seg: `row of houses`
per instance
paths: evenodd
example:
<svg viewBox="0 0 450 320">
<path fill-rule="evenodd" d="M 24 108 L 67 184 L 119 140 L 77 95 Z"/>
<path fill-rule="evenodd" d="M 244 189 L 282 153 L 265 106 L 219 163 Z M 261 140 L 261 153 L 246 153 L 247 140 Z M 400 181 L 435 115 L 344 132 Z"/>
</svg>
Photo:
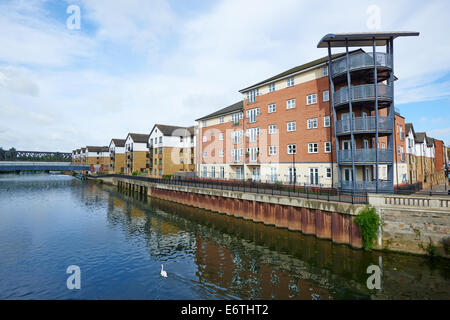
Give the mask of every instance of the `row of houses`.
<svg viewBox="0 0 450 320">
<path fill-rule="evenodd" d="M 89 164 L 95 171 L 131 175 L 143 175 L 160 178 L 166 176 L 170 176 L 176 173 L 188 173 L 192 176 L 195 169 L 195 139 L 194 126 L 186 127 L 157 124 L 152 128 L 149 134 L 129 133 L 125 139 L 114 138 L 110 141 L 109 146 L 80 148 L 72 151 L 74 164 Z"/>
<path fill-rule="evenodd" d="M 423 132 L 415 132 L 413 125 L 407 122 L 394 105 L 394 81 L 393 42 L 396 37 L 419 35 L 414 32 L 335 34 L 323 36 L 317 48 L 328 48 L 328 56 L 292 68 L 240 90 L 241 100 L 195 120 L 195 126 L 183 127 L 156 124 L 148 135 L 131 133 L 124 140 L 112 139 L 109 147 L 100 147 L 98 154 L 90 154 L 91 147 L 74 150 L 74 158 L 94 162 L 110 172 L 128 174 L 140 174 L 152 177 L 161 177 L 181 173 L 212 179 L 238 179 L 336 187 L 347 190 L 364 190 L 376 192 L 389 192 L 400 186 L 422 183 L 422 187 L 445 182 L 444 168 L 448 162 L 447 150 L 442 141 L 429 137 Z M 346 52 L 331 53 L 334 48 L 344 48 Z"/>
</svg>

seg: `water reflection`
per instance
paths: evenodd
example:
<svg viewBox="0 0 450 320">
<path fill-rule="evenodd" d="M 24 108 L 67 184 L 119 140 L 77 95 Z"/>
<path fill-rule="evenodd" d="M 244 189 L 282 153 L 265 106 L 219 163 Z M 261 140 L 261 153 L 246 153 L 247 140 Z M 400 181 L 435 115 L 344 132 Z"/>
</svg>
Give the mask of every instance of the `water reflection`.
<svg viewBox="0 0 450 320">
<path fill-rule="evenodd" d="M 435 298 L 448 299 L 450 272 L 449 262 L 413 256 L 356 250 L 299 233 L 210 212 L 128 192 L 120 192 L 114 187 L 79 181 L 67 176 L 38 175 L 25 177 L 11 176 L 0 176 L 0 212 L 2 220 L 0 227 L 0 298 L 73 299 L 272 299 L 415 299 Z M 65 267 L 75 262 L 83 269 L 83 289 L 77 292 L 69 292 L 65 287 Z M 366 268 L 379 262 L 381 256 L 383 273 L 382 290 L 368 290 Z M 169 275 L 166 280 L 159 277 L 160 263 L 164 263 Z M 39 266 L 39 277 L 31 266 Z"/>
<path fill-rule="evenodd" d="M 133 205 L 158 214 L 165 222 L 159 226 L 171 224 L 173 229 L 177 227 L 195 234 L 195 259 L 199 269 L 198 275 L 201 280 L 229 290 L 235 295 L 245 299 L 261 298 L 266 299 L 397 299 L 448 298 L 450 271 L 448 261 L 391 253 L 370 252 L 352 249 L 344 245 L 338 245 L 310 236 L 249 221 L 152 198 L 144 199 L 138 194 L 128 193 L 128 199 L 133 199 Z M 379 265 L 381 260 L 383 273 L 381 290 L 368 290 L 366 286 L 367 275 L 366 270 L 369 265 Z M 110 197 L 120 197 L 125 196 L 111 189 Z M 163 230 L 156 225 L 157 230 Z"/>
</svg>

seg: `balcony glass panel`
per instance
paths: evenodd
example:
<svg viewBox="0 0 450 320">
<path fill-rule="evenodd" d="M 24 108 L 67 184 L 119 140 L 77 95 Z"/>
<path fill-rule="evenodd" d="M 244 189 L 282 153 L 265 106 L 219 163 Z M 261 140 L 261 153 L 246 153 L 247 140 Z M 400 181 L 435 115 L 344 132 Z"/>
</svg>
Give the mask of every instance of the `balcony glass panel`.
<svg viewBox="0 0 450 320">
<path fill-rule="evenodd" d="M 357 69 L 373 67 L 374 65 L 373 53 L 358 53 L 360 54 L 349 55 L 349 61 L 350 71 Z M 347 60 L 345 56 L 333 62 L 332 67 L 332 72 L 333 76 L 347 71 Z M 375 56 L 376 58 L 376 63 L 377 67 L 387 67 L 392 69 L 392 60 L 390 56 L 385 53 L 378 52 Z"/>
<path fill-rule="evenodd" d="M 353 119 L 353 131 L 376 131 L 376 116 L 367 116 L 365 117 L 360 117 Z M 392 118 L 380 116 L 378 118 L 378 129 L 381 131 L 393 130 L 393 122 Z M 341 133 L 350 132 L 351 119 L 341 120 L 337 121 L 336 132 Z"/>
<path fill-rule="evenodd" d="M 376 162 L 376 151 L 377 149 L 373 148 L 367 149 L 357 149 L 353 151 L 355 151 L 354 162 Z M 380 162 L 391 162 L 393 158 L 393 150 L 388 150 L 378 149 L 378 160 Z M 352 150 L 342 150 L 338 151 L 338 158 L 340 162 L 352 162 Z"/>
<path fill-rule="evenodd" d="M 367 84 L 365 85 L 351 86 L 351 91 L 352 101 L 363 100 L 375 100 L 375 90 L 373 84 Z M 335 105 L 337 105 L 350 102 L 349 101 L 348 87 L 344 87 L 334 93 L 334 101 Z M 377 84 L 377 90 L 378 88 L 377 97 L 380 99 L 387 99 L 392 100 L 392 87 L 388 85 L 382 84 Z"/>
</svg>

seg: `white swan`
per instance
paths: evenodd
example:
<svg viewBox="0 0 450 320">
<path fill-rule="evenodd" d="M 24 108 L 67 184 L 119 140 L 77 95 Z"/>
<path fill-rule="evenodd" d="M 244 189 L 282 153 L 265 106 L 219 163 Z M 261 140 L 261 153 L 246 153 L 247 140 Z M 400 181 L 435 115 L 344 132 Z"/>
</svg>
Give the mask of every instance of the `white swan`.
<svg viewBox="0 0 450 320">
<path fill-rule="evenodd" d="M 161 273 L 160 273 L 162 277 L 167 277 L 167 272 L 163 270 L 163 264 L 161 264 Z"/>
</svg>

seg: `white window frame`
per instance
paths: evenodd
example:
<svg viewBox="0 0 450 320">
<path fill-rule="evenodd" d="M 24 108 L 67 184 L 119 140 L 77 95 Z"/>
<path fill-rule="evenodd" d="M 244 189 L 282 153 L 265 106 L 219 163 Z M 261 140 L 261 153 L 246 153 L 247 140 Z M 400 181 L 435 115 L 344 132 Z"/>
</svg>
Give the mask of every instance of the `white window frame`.
<svg viewBox="0 0 450 320">
<path fill-rule="evenodd" d="M 330 141 L 326 142 L 324 142 L 324 152 L 327 153 L 331 153 L 332 145 Z M 328 151 L 327 149 L 328 146 Z"/>
<path fill-rule="evenodd" d="M 271 124 L 270 126 L 269 124 L 268 131 L 269 129 L 269 134 L 275 134 L 277 129 L 276 125 L 275 124 Z"/>
<path fill-rule="evenodd" d="M 322 76 L 328 76 L 328 66 L 323 66 L 322 69 Z"/>
<path fill-rule="evenodd" d="M 296 103 L 295 99 L 288 99 L 286 102 L 286 109 L 294 109 L 296 107 Z"/>
<path fill-rule="evenodd" d="M 269 89 L 269 93 L 272 92 L 274 92 L 276 90 L 275 87 L 275 83 L 272 83 L 268 85 Z"/>
<path fill-rule="evenodd" d="M 306 100 L 306 105 L 310 105 L 318 103 L 317 102 L 317 95 L 318 94 L 315 93 L 307 95 Z"/>
<path fill-rule="evenodd" d="M 219 140 L 223 141 L 224 139 L 224 133 L 219 133 Z"/>
<path fill-rule="evenodd" d="M 318 152 L 318 143 L 308 143 L 308 153 L 311 154 L 317 154 Z"/>
<path fill-rule="evenodd" d="M 289 155 L 296 154 L 296 144 L 288 144 L 287 147 L 287 152 Z"/>
<path fill-rule="evenodd" d="M 203 141 L 203 142 L 207 142 L 207 136 L 203 135 L 203 139 L 202 137 Z"/>
<path fill-rule="evenodd" d="M 325 116 L 324 119 L 324 127 L 330 127 L 331 125 L 331 117 L 329 116 Z"/>
<path fill-rule="evenodd" d="M 287 132 L 295 132 L 296 130 L 296 121 L 290 121 L 292 122 L 288 122 L 287 125 Z"/>
<path fill-rule="evenodd" d="M 219 123 L 222 123 L 220 124 L 224 123 L 224 116 L 221 116 L 219 119 Z"/>
<path fill-rule="evenodd" d="M 323 91 L 323 102 L 328 102 L 330 99 L 329 94 L 329 90 L 325 90 L 327 91 Z"/>
<path fill-rule="evenodd" d="M 294 76 L 287 78 L 286 81 L 286 86 L 289 87 L 294 86 L 295 82 Z"/>
<path fill-rule="evenodd" d="M 269 146 L 268 150 L 269 152 L 268 151 L 269 156 L 276 155 L 277 153 L 277 146 Z"/>
<path fill-rule="evenodd" d="M 314 129 L 318 128 L 318 118 L 311 118 L 307 120 L 307 129 Z"/>
<path fill-rule="evenodd" d="M 268 107 L 268 113 L 272 113 L 276 112 L 276 104 L 269 104 Z"/>
</svg>

